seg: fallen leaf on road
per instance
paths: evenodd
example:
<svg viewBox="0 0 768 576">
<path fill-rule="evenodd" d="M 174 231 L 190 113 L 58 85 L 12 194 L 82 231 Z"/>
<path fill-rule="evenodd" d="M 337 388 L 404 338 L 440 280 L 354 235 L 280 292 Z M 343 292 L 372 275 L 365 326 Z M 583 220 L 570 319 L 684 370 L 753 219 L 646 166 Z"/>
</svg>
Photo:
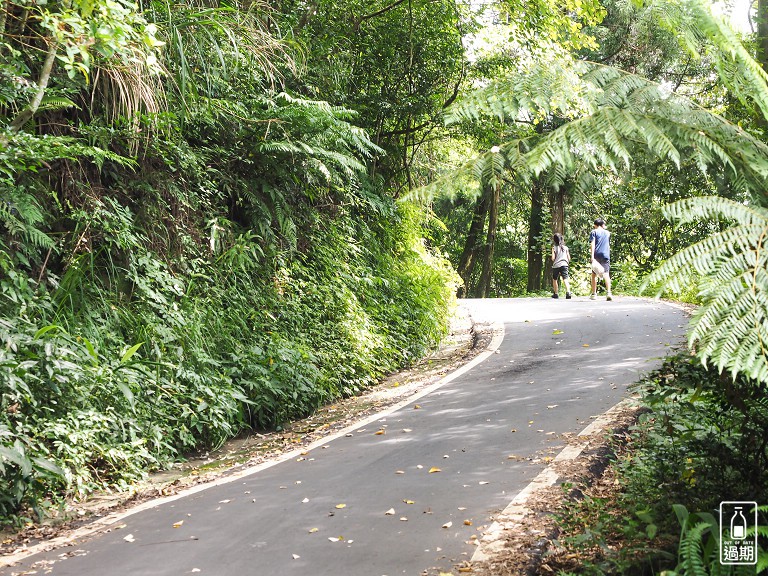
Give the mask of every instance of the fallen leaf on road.
<svg viewBox="0 0 768 576">
<path fill-rule="evenodd" d="M 135 541 L 135 536 L 134 538 L 133 534 L 127 534 L 123 539 L 124 541 L 131 542 L 131 543 Z"/>
<path fill-rule="evenodd" d="M 183 524 L 183 520 L 179 521 L 178 521 L 173 524 L 173 528 L 178 528 L 182 526 Z"/>
<path fill-rule="evenodd" d="M 341 509 L 346 508 L 346 504 L 342 503 L 340 504 L 338 504 L 334 507 L 337 509 Z"/>
<path fill-rule="evenodd" d="M 394 473 L 397 474 L 404 474 L 406 473 L 402 470 L 398 470 Z"/>
<path fill-rule="evenodd" d="M 486 485 L 490 483 L 487 481 L 481 481 L 480 480 L 479 485 Z"/>
<path fill-rule="evenodd" d="M 589 347 L 589 344 L 584 344 L 581 346 L 585 347 Z"/>
<path fill-rule="evenodd" d="M 554 335 L 557 335 L 565 333 L 563 331 L 558 329 L 554 329 L 553 332 Z"/>
<path fill-rule="evenodd" d="M 296 554 L 293 554 L 292 556 L 294 560 L 300 559 L 300 556 Z"/>
<path fill-rule="evenodd" d="M 402 521 L 406 521 L 408 520 L 407 517 L 400 517 L 400 519 L 398 520 Z"/>
<path fill-rule="evenodd" d="M 221 504 L 223 504 L 230 503 L 231 501 L 230 499 L 226 499 L 218 502 Z"/>
<path fill-rule="evenodd" d="M 548 404 L 547 409 L 553 409 L 559 406 L 556 404 L 552 404 L 554 405 L 549 405 Z"/>
<path fill-rule="evenodd" d="M 404 499 L 403 502 L 410 505 L 415 504 L 415 502 L 411 500 Z"/>
<path fill-rule="evenodd" d="M 431 467 L 429 471 L 430 474 L 433 473 L 441 472 L 442 471 L 440 468 L 436 467 Z"/>
<path fill-rule="evenodd" d="M 375 431 L 375 435 L 383 435 L 387 432 L 383 429 L 381 429 L 376 432 Z"/>
<path fill-rule="evenodd" d="M 385 512 L 385 515 L 394 515 L 395 513 L 395 512 L 394 508 L 391 508 Z"/>
<path fill-rule="evenodd" d="M 315 527 L 308 530 L 309 533 L 315 533 L 319 531 L 319 529 Z"/>
<path fill-rule="evenodd" d="M 443 526 L 441 527 L 446 529 L 451 527 L 452 525 L 452 521 L 450 521 L 442 525 Z"/>
<path fill-rule="evenodd" d="M 402 431 L 405 433 L 408 433 L 412 431 L 412 429 L 406 428 L 405 427 Z"/>
<path fill-rule="evenodd" d="M 465 520 L 463 525 L 470 526 L 473 524 L 471 520 Z"/>
<path fill-rule="evenodd" d="M 309 499 L 308 498 L 304 498 L 302 501 L 302 503 L 308 503 L 309 501 Z"/>
<path fill-rule="evenodd" d="M 419 409 L 422 407 L 418 404 L 415 404 L 414 407 L 414 409 Z"/>
</svg>

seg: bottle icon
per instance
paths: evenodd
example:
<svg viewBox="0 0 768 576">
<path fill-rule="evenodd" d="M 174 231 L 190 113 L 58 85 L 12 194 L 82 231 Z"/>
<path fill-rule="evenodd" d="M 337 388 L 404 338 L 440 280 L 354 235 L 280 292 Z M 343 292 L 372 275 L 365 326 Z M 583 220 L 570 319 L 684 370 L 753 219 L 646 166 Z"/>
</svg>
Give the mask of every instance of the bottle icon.
<svg viewBox="0 0 768 576">
<path fill-rule="evenodd" d="M 739 540 L 745 539 L 747 535 L 746 533 L 747 525 L 746 519 L 743 514 L 740 507 L 735 507 L 734 510 L 735 510 L 730 522 L 731 530 L 731 538 Z"/>
</svg>

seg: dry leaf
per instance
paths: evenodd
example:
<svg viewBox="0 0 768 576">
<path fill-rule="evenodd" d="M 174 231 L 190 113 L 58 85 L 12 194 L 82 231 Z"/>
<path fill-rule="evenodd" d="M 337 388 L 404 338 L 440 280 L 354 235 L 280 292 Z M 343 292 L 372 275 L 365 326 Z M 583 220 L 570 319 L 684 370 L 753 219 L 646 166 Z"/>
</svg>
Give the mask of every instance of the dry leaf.
<svg viewBox="0 0 768 576">
<path fill-rule="evenodd" d="M 429 473 L 435 473 L 443 471 L 440 468 L 436 467 L 432 467 L 431 469 L 430 467 Z"/>
<path fill-rule="evenodd" d="M 415 504 L 415 502 L 411 500 L 404 499 L 403 502 L 410 505 Z"/>
<path fill-rule="evenodd" d="M 402 431 L 405 433 L 408 433 L 412 431 L 412 429 L 406 428 L 405 427 Z"/>
<path fill-rule="evenodd" d="M 548 404 L 547 409 L 553 409 L 559 406 L 557 405 L 559 404 L 555 404 L 551 405 L 549 405 Z"/>
<path fill-rule="evenodd" d="M 472 521 L 468 520 L 465 520 L 463 525 L 470 526 L 473 524 Z"/>
<path fill-rule="evenodd" d="M 443 526 L 441 527 L 446 529 L 451 527 L 452 525 L 452 521 L 450 521 L 442 525 Z"/>
<path fill-rule="evenodd" d="M 406 473 L 402 470 L 398 470 L 394 473 L 397 474 L 404 474 Z"/>
<path fill-rule="evenodd" d="M 479 485 L 486 485 L 490 483 L 487 481 L 481 481 L 480 480 Z"/>
<path fill-rule="evenodd" d="M 134 538 L 133 534 L 127 534 L 123 539 L 124 541 L 131 542 L 131 543 L 135 541 L 135 536 Z"/>
<path fill-rule="evenodd" d="M 309 501 L 309 499 L 308 498 L 304 498 L 302 501 L 302 503 L 308 503 Z"/>
<path fill-rule="evenodd" d="M 179 520 L 181 521 L 178 521 L 173 524 L 173 528 L 178 528 L 182 526 L 183 524 L 183 520 Z"/>
<path fill-rule="evenodd" d="M 585 347 L 589 347 L 589 344 L 584 344 L 581 346 Z"/>
<path fill-rule="evenodd" d="M 402 521 L 406 521 L 408 520 L 407 517 L 400 517 L 399 520 Z"/>
<path fill-rule="evenodd" d="M 309 533 L 315 533 L 319 531 L 319 529 L 315 527 L 312 528 L 308 530 Z"/>
<path fill-rule="evenodd" d="M 230 503 L 231 501 L 230 499 L 226 499 L 218 502 L 221 504 L 223 504 Z"/>
<path fill-rule="evenodd" d="M 341 509 L 346 508 L 346 504 L 342 503 L 335 506 L 336 509 Z"/>
<path fill-rule="evenodd" d="M 394 508 L 391 508 L 385 512 L 385 515 L 394 515 L 395 513 L 395 512 Z"/>
<path fill-rule="evenodd" d="M 553 332 L 554 335 L 557 335 L 565 333 L 563 331 L 558 329 L 554 329 Z"/>
<path fill-rule="evenodd" d="M 418 404 L 415 404 L 414 407 L 414 409 L 419 409 L 422 407 Z"/>
<path fill-rule="evenodd" d="M 460 511 L 463 511 L 467 509 L 466 507 L 458 507 L 459 512 Z"/>
<path fill-rule="evenodd" d="M 375 435 L 383 435 L 385 434 L 385 430 L 383 429 L 381 429 L 376 432 L 375 431 Z"/>
<path fill-rule="evenodd" d="M 296 560 L 300 558 L 300 556 L 296 554 L 293 554 L 292 556 L 294 560 Z"/>
</svg>

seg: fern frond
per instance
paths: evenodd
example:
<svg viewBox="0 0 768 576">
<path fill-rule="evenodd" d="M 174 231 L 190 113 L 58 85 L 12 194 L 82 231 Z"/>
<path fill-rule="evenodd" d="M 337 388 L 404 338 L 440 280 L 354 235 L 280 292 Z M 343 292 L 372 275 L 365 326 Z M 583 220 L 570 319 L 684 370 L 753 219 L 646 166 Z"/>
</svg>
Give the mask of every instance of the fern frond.
<svg viewBox="0 0 768 576">
<path fill-rule="evenodd" d="M 642 289 L 649 284 L 658 282 L 661 286 L 659 293 L 665 289 L 679 290 L 692 267 L 705 278 L 699 292 L 703 302 L 692 318 L 689 342 L 702 360 L 711 360 L 721 371 L 727 369 L 732 373 L 742 372 L 751 378 L 768 383 L 768 209 L 743 204 L 719 197 L 701 197 L 683 200 L 665 207 L 664 214 L 671 220 L 681 223 L 691 222 L 697 219 L 723 219 L 735 222 L 729 228 L 706 238 L 676 254 L 651 274 Z"/>
</svg>

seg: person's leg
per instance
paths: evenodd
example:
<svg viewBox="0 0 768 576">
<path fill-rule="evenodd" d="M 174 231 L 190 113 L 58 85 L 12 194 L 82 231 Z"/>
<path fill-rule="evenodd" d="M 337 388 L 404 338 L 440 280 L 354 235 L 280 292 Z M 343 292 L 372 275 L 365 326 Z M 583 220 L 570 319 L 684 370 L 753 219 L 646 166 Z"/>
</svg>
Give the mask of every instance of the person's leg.
<svg viewBox="0 0 768 576">
<path fill-rule="evenodd" d="M 556 276 L 553 276 L 552 282 L 553 292 L 552 297 L 554 298 L 558 297 L 558 293 L 559 287 L 558 280 Z"/>
<path fill-rule="evenodd" d="M 605 261 L 601 263 L 605 269 L 605 273 L 603 277 L 606 286 L 607 296 L 607 300 L 612 300 L 612 295 L 610 273 L 610 262 L 607 258 Z"/>
<path fill-rule="evenodd" d="M 564 277 L 563 279 L 563 283 L 565 287 L 566 291 L 566 298 L 569 299 L 571 298 L 571 293 L 570 282 L 568 277 Z"/>
<path fill-rule="evenodd" d="M 591 293 L 590 297 L 591 299 L 595 299 L 596 295 L 597 281 L 597 277 L 596 273 L 592 272 L 591 277 Z"/>
</svg>

